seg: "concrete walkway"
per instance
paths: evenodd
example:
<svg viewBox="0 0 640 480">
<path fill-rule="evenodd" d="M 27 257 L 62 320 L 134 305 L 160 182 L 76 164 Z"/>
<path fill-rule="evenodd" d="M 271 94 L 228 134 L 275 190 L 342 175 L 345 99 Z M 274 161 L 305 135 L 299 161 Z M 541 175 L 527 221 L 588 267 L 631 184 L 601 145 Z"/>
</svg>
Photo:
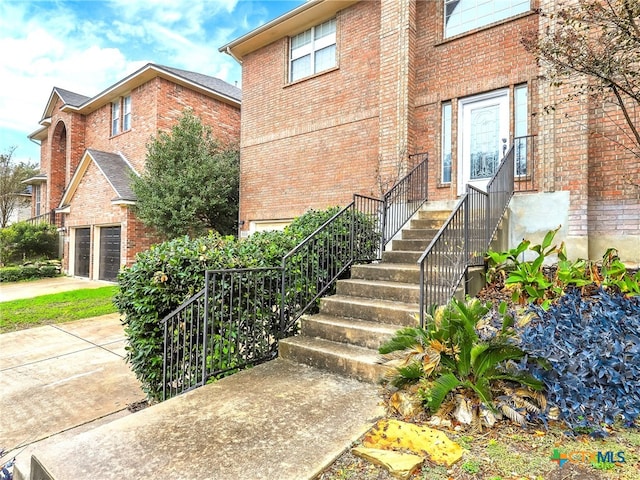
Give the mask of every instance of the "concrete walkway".
<svg viewBox="0 0 640 480">
<path fill-rule="evenodd" d="M 140 386 L 124 360 L 124 333 L 117 314 L 93 319 L 34 328 L 0 335 L 0 375 L 2 387 L 0 398 L 0 447 L 12 449 L 0 462 L 4 463 L 17 454 L 14 472 L 16 480 L 76 480 L 108 478 L 146 479 L 175 478 L 230 480 L 302 480 L 314 478 L 369 428 L 383 414 L 378 387 L 280 359 L 250 369 L 133 414 L 127 410 L 127 405 L 145 398 Z M 57 291 L 96 287 L 107 283 L 65 278 L 0 286 L 0 299 L 27 298 Z"/>
<path fill-rule="evenodd" d="M 2 464 L 18 452 L 17 465 L 28 466 L 30 453 L 34 443 L 112 415 L 120 416 L 127 413 L 127 405 L 145 399 L 139 383 L 125 361 L 125 337 L 118 313 L 96 318 L 11 332 L 0 335 L 0 373 L 2 380 L 2 392 L 0 396 L 0 409 L 3 419 L 0 423 L 0 446 L 14 451 L 2 458 Z M 29 447 L 22 452 L 23 445 Z"/>
<path fill-rule="evenodd" d="M 34 452 L 33 478 L 38 480 L 105 479 L 109 478 L 148 479 L 180 478 L 196 480 L 302 480 L 314 478 L 369 428 L 383 414 L 376 386 L 334 375 L 306 366 L 279 359 L 239 373 L 76 436 L 66 441 L 57 442 Z"/>
</svg>

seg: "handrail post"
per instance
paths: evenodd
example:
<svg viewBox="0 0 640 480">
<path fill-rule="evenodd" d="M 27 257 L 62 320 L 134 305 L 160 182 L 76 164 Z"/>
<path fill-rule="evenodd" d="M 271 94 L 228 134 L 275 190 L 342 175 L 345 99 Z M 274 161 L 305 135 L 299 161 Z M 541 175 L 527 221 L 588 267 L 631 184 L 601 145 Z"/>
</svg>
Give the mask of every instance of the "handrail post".
<svg viewBox="0 0 640 480">
<path fill-rule="evenodd" d="M 210 297 L 210 272 L 205 270 L 204 306 L 203 338 L 202 373 L 202 383 L 206 382 L 206 370 L 207 348 L 209 311 Z"/>
<path fill-rule="evenodd" d="M 419 298 L 419 313 L 420 327 L 424 329 L 425 315 L 425 289 L 426 287 L 424 279 L 424 261 L 419 264 L 420 271 L 419 272 L 419 283 L 420 287 Z"/>
</svg>

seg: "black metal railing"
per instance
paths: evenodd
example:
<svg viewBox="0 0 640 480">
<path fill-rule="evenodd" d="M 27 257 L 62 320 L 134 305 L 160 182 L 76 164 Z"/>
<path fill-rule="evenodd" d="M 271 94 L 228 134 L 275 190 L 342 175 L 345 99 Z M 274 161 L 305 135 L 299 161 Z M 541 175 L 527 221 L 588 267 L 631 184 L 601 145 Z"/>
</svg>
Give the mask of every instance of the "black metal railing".
<svg viewBox="0 0 640 480">
<path fill-rule="evenodd" d="M 272 359 L 276 356 L 278 340 L 296 334 L 298 320 L 303 313 L 314 310 L 321 296 L 331 292 L 337 279 L 346 274 L 353 263 L 380 260 L 385 244 L 393 238 L 395 225 L 403 226 L 427 199 L 426 176 L 428 158 L 422 154 L 418 165 L 390 190 L 395 193 L 384 195 L 382 200 L 355 194 L 352 202 L 337 213 L 286 255 L 278 268 L 219 270 L 206 272 L 205 288 L 162 320 L 164 327 L 163 398 L 169 398 L 206 383 L 209 379 L 221 376 L 245 367 Z"/>
<path fill-rule="evenodd" d="M 428 153 L 421 153 L 409 156 L 410 164 L 418 163 L 404 178 L 391 188 L 383 197 L 383 207 L 384 209 L 382 217 L 384 224 L 382 229 L 383 235 L 383 245 L 386 245 L 403 226 L 406 222 L 420 207 L 424 202 L 427 197 L 428 179 Z"/>
<path fill-rule="evenodd" d="M 514 145 L 507 152 L 494 175 L 487 185 L 487 192 L 469 185 L 450 215 L 418 261 L 420 272 L 420 324 L 424 326 L 424 317 L 427 307 L 446 304 L 456 293 L 470 266 L 482 265 L 484 256 L 514 191 Z"/>
<path fill-rule="evenodd" d="M 54 208 L 50 212 L 33 217 L 32 217 L 24 221 L 32 225 L 36 225 L 42 223 L 47 223 L 51 225 L 54 225 L 60 228 L 64 226 L 64 218 L 62 214 L 57 212 Z"/>
<path fill-rule="evenodd" d="M 536 156 L 536 135 L 525 136 L 515 137 L 513 145 L 514 151 L 514 189 L 519 192 L 534 191 L 537 189 L 536 182 L 535 160 Z"/>
</svg>

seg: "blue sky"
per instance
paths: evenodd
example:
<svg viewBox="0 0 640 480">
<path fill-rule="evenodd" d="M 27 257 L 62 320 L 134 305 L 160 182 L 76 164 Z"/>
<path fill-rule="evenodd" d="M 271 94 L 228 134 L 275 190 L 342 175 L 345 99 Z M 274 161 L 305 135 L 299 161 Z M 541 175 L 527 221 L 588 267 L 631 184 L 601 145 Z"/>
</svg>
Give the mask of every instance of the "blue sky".
<svg viewBox="0 0 640 480">
<path fill-rule="evenodd" d="M 0 0 L 0 141 L 0 153 L 6 153 L 10 147 L 14 147 L 13 160 L 39 163 L 39 147 L 26 137 L 36 130 L 53 87 L 58 87 L 88 96 L 93 96 L 150 62 L 190 70 L 217 77 L 240 86 L 241 76 L 240 66 L 229 56 L 218 52 L 219 47 L 302 4 L 304 0 L 4 0 Z"/>
</svg>

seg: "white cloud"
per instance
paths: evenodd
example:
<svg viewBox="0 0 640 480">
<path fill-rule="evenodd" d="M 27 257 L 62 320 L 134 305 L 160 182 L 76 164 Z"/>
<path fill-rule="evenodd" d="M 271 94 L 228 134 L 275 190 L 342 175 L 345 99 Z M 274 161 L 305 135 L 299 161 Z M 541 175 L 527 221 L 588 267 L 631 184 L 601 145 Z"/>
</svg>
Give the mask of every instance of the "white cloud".
<svg viewBox="0 0 640 480">
<path fill-rule="evenodd" d="M 23 135 L 27 150 L 34 148 L 25 137 L 36 129 L 52 89 L 58 87 L 88 96 L 94 96 L 149 62 L 190 70 L 218 77 L 233 84 L 241 80 L 240 67 L 230 56 L 218 52 L 218 48 L 268 20 L 269 13 L 264 2 L 229 0 L 134 0 L 12 1 L 0 0 L 0 82 L 0 151 L 6 150 L 8 141 Z M 17 148 L 16 156 L 20 155 L 21 148 Z"/>
</svg>

